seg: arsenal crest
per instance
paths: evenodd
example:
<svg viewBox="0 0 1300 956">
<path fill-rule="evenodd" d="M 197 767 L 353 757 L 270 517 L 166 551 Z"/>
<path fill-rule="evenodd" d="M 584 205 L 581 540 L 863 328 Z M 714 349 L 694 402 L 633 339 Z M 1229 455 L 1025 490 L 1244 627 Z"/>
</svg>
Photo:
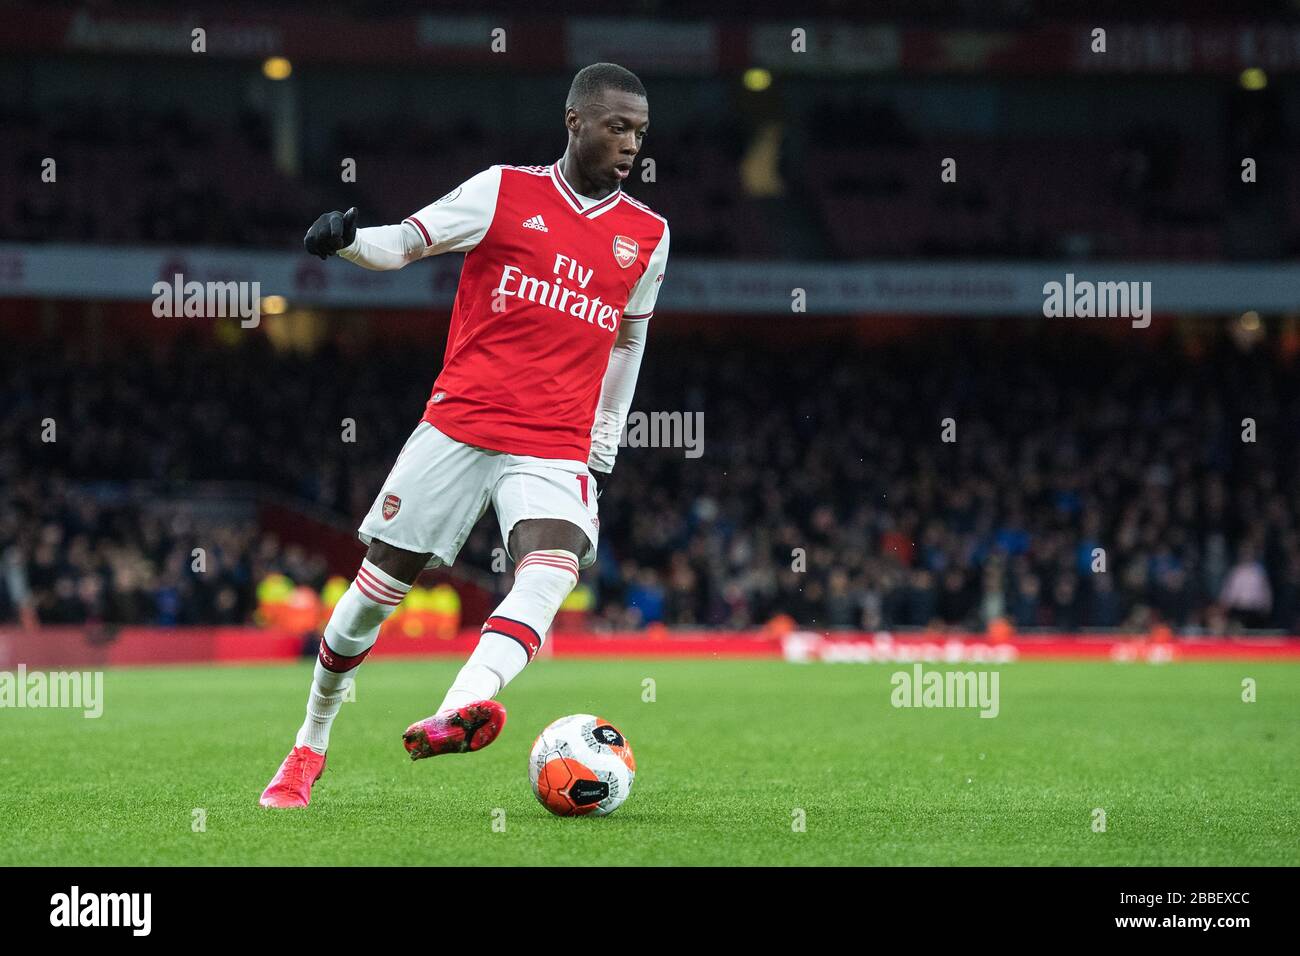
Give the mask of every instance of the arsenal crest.
<svg viewBox="0 0 1300 956">
<path fill-rule="evenodd" d="M 389 494 L 385 496 L 382 506 L 382 515 L 385 520 L 391 520 L 398 512 L 401 505 L 401 500 L 396 494 Z"/>
<path fill-rule="evenodd" d="M 626 268 L 636 261 L 639 250 L 639 246 L 637 242 L 623 235 L 615 235 L 613 242 L 613 253 L 616 260 L 622 268 Z"/>
</svg>

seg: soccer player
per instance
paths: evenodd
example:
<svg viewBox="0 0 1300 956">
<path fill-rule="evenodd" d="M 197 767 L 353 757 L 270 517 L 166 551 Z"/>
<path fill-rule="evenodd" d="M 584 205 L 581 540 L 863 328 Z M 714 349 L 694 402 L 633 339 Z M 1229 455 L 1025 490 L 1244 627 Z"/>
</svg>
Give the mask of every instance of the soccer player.
<svg viewBox="0 0 1300 956">
<path fill-rule="evenodd" d="M 369 270 L 397 269 L 431 254 L 466 252 L 453 309 L 444 362 L 424 412 L 358 531 L 369 550 L 356 577 L 331 615 L 321 641 L 304 723 L 290 752 L 259 800 L 266 807 L 305 807 L 324 767 L 332 722 L 381 628 L 423 569 L 452 564 L 474 525 L 491 504 L 515 567 L 513 588 L 483 625 L 479 642 L 433 715 L 410 725 L 403 738 L 411 759 L 480 750 L 497 738 L 507 716 L 495 697 L 536 655 L 561 603 L 595 559 L 599 528 L 597 500 L 609 477 L 635 387 L 647 330 L 665 269 L 670 237 L 666 220 L 622 191 L 649 125 L 645 88 L 632 72 L 611 63 L 596 63 L 576 73 L 563 110 L 568 148 L 551 166 L 492 166 L 398 224 L 357 229 L 354 209 L 321 215 L 304 238 L 305 249 L 323 259 L 334 253 Z"/>
</svg>

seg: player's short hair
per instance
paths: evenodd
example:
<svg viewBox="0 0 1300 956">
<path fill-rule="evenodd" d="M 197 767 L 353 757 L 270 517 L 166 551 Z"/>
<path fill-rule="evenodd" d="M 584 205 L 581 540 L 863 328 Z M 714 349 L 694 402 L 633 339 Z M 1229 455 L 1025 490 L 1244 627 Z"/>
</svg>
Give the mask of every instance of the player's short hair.
<svg viewBox="0 0 1300 956">
<path fill-rule="evenodd" d="M 635 74 L 623 67 L 613 63 L 601 62 L 589 65 L 578 71 L 573 80 L 566 101 L 566 110 L 570 108 L 580 108 L 599 96 L 601 92 L 612 89 L 646 97 L 645 87 Z"/>
</svg>

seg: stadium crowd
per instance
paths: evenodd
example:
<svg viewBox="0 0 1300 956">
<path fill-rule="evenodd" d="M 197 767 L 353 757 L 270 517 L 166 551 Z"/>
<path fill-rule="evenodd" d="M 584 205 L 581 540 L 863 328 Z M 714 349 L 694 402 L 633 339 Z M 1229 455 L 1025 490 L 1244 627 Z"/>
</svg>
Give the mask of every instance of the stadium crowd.
<svg viewBox="0 0 1300 956">
<path fill-rule="evenodd" d="M 56 477 L 19 477 L 7 478 L 0 510 L 0 621 L 49 624 L 156 625 L 235 625 L 253 620 L 258 607 L 257 584 L 276 573 L 321 589 L 326 579 L 324 561 L 295 545 L 283 546 L 274 536 L 261 533 L 254 521 L 197 517 L 183 502 L 162 512 L 111 489 L 67 483 Z M 201 541 L 202 557 L 193 550 Z"/>
<path fill-rule="evenodd" d="M 1291 437 L 1300 432 L 1300 392 L 1294 331 L 1248 353 L 1221 336 L 1119 341 L 1054 326 L 990 324 L 868 348 L 846 342 L 789 349 L 653 339 L 638 391 L 636 409 L 703 412 L 703 455 L 687 458 L 682 448 L 624 448 L 602 506 L 601 559 L 586 576 L 599 626 L 761 626 L 779 614 L 817 628 L 985 628 L 1001 620 L 1020 630 L 1171 626 L 1174 630 L 1300 629 L 1300 458 Z M 424 404 L 441 346 L 332 344 L 309 355 L 278 352 L 259 334 L 232 346 L 185 338 L 146 351 L 119 341 L 89 352 L 61 341 L 0 356 L 0 621 L 18 617 L 24 585 L 43 622 L 224 623 L 251 619 L 257 582 L 274 571 L 316 588 L 327 576 L 321 561 L 261 533 L 251 519 L 215 522 L 156 502 L 182 498 L 189 483 L 208 480 L 258 482 L 355 522 L 366 511 Z M 500 535 L 490 515 L 475 529 L 460 561 L 487 569 Z M 195 536 L 209 543 L 207 575 L 188 573 Z M 58 423 L 57 442 L 41 441 L 41 421 Z M 343 440 L 340 422 L 355 420 L 355 441 Z"/>
</svg>

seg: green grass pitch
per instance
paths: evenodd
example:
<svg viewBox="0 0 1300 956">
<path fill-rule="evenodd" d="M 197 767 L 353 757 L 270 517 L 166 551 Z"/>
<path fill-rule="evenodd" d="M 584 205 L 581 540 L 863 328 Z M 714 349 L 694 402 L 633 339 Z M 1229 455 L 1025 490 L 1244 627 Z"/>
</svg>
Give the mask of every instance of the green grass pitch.
<svg viewBox="0 0 1300 956">
<path fill-rule="evenodd" d="M 1300 863 L 1297 788 L 1300 765 L 1300 666 L 1283 663 L 1019 663 L 1000 667 L 1000 715 L 982 720 L 974 710 L 894 709 L 889 676 L 904 666 L 723 661 L 549 659 L 534 664 L 501 696 L 510 713 L 503 735 L 483 752 L 410 762 L 399 741 L 406 724 L 429 713 L 459 666 L 459 660 L 368 662 L 334 729 L 329 766 L 305 811 L 264 811 L 255 801 L 290 744 L 304 705 L 310 665 L 136 669 L 107 671 L 101 719 L 66 710 L 0 709 L 0 864 L 61 865 L 415 864 L 1066 865 L 1295 865 Z M 527 754 L 538 731 L 555 717 L 596 712 L 621 728 L 634 747 L 639 769 L 629 802 L 608 818 L 553 818 L 534 800 L 526 775 Z M 1241 701 L 1246 676 L 1258 682 L 1258 701 Z M 1105 812 L 1105 832 L 1094 832 L 1095 808 Z M 643 701 L 646 678 L 654 679 L 654 702 Z M 202 809 L 207 828 L 196 833 L 194 811 Z"/>
</svg>

